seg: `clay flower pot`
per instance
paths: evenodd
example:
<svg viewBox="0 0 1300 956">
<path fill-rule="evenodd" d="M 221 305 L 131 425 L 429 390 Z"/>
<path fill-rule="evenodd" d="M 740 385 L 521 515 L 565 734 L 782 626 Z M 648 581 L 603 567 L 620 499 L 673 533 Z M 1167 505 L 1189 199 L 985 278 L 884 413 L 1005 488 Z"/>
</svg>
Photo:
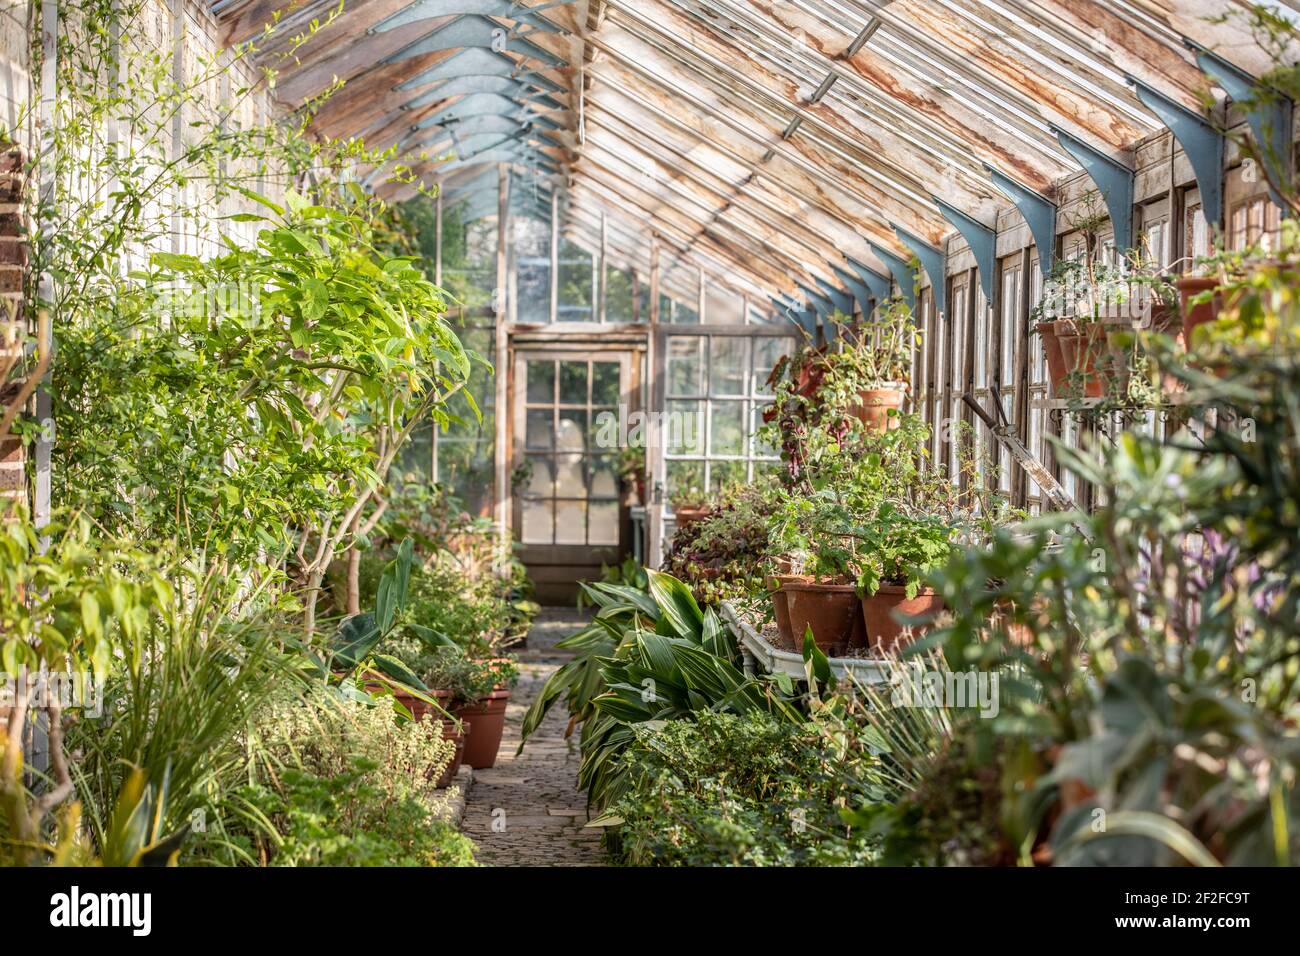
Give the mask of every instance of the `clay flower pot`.
<svg viewBox="0 0 1300 956">
<path fill-rule="evenodd" d="M 870 431 L 881 432 L 898 428 L 902 421 L 897 414 L 890 415 L 890 410 L 899 411 L 905 398 L 906 385 L 902 383 L 887 383 L 878 388 L 861 390 L 858 394 L 858 401 L 850 410 L 851 414 L 864 424 Z"/>
<path fill-rule="evenodd" d="M 783 580 L 782 591 L 786 597 L 791 636 L 796 650 L 802 650 L 804 636 L 810 626 L 816 647 L 829 656 L 842 656 L 849 648 L 864 645 L 865 638 L 859 600 L 854 586 L 846 584 L 821 583 L 805 578 L 800 580 Z"/>
<path fill-rule="evenodd" d="M 1056 333 L 1056 322 L 1041 322 L 1035 327 L 1043 340 L 1044 351 L 1048 367 L 1048 373 L 1051 395 L 1056 398 L 1061 396 L 1068 373 L 1060 342 Z"/>
<path fill-rule="evenodd" d="M 1053 391 L 1059 396 L 1067 389 L 1069 376 L 1077 374 L 1082 378 L 1084 397 L 1101 397 L 1104 393 L 1104 380 L 1097 367 L 1097 360 L 1105 349 L 1105 327 L 1099 322 L 1080 323 L 1072 318 L 1055 322 L 1055 334 L 1061 350 L 1065 376 L 1059 380 L 1054 380 Z"/>
<path fill-rule="evenodd" d="M 474 769 L 486 769 L 495 765 L 498 750 L 503 736 L 507 702 L 510 697 L 510 690 L 498 689 L 473 703 L 458 705 L 451 713 L 466 725 L 468 733 L 464 754 L 464 762 Z"/>
<path fill-rule="evenodd" d="M 453 782 L 463 762 L 466 743 L 470 728 L 468 723 L 445 719 L 442 722 L 442 739 L 454 741 L 455 750 L 452 760 L 435 783 L 436 788 L 445 789 Z"/>
<path fill-rule="evenodd" d="M 898 618 L 898 614 L 905 617 L 926 615 L 931 617 L 943 608 L 942 600 L 934 589 L 922 588 L 914 597 L 909 599 L 903 586 L 882 584 L 875 594 L 861 598 L 862 615 L 868 645 L 872 650 L 883 652 L 897 649 L 924 635 L 928 628 L 924 625 L 911 625 L 911 636 L 904 639 L 905 626 Z"/>
<path fill-rule="evenodd" d="M 797 648 L 790 620 L 788 604 L 788 596 L 784 588 L 787 582 L 811 581 L 809 577 L 802 575 L 782 574 L 769 579 L 769 585 L 776 623 L 783 646 L 789 648 Z"/>
<path fill-rule="evenodd" d="M 711 514 L 712 509 L 708 504 L 676 507 L 673 512 L 678 530 L 686 528 Z"/>
<path fill-rule="evenodd" d="M 1204 302 L 1190 305 L 1190 300 L 1197 295 L 1214 290 L 1220 284 L 1216 277 L 1186 275 L 1179 278 L 1175 283 L 1179 291 L 1182 317 L 1184 347 L 1190 351 L 1193 346 L 1193 332 L 1198 326 L 1215 321 L 1223 307 L 1222 296 L 1216 295 Z"/>
</svg>

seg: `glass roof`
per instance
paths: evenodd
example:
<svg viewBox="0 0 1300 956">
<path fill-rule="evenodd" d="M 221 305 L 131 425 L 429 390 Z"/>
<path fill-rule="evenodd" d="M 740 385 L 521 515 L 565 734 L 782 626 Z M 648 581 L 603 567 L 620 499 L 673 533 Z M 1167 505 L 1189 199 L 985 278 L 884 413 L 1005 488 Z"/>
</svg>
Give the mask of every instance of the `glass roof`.
<svg viewBox="0 0 1300 956">
<path fill-rule="evenodd" d="M 291 109 L 343 80 L 314 121 L 323 133 L 337 137 L 363 135 L 371 147 L 396 146 L 427 183 L 455 183 L 502 161 L 516 167 L 516 181 L 545 184 L 532 201 L 548 205 L 552 189 L 564 194 L 562 231 L 587 249 L 604 239 L 620 261 L 645 267 L 651 233 L 677 258 L 731 276 L 738 286 L 765 294 L 790 293 L 799 282 L 833 281 L 846 256 L 886 274 L 877 249 L 908 256 L 900 230 L 936 245 L 950 231 L 936 198 L 989 225 L 1006 201 L 993 184 L 990 168 L 1050 198 L 1057 184 L 1080 169 L 1057 131 L 1131 166 L 1134 146 L 1161 128 L 1125 81 L 1129 75 L 1197 111 L 1207 85 L 1184 41 L 1200 42 L 1249 73 L 1263 70 L 1266 56 L 1249 35 L 1216 18 L 1244 0 L 563 0 L 353 0 L 289 60 L 283 57 L 293 26 L 328 20 L 338 0 L 223 0 L 212 7 L 231 43 L 253 40 L 278 9 L 288 27 L 258 54 L 279 71 L 275 94 Z M 411 187 L 375 178 L 378 193 L 399 197 Z"/>
</svg>

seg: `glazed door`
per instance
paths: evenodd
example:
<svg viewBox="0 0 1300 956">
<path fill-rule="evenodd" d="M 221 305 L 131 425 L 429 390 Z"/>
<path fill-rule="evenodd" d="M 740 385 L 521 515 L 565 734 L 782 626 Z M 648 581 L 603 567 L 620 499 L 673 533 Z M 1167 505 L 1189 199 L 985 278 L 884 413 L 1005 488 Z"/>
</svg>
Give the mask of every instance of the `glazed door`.
<svg viewBox="0 0 1300 956">
<path fill-rule="evenodd" d="M 570 604 L 577 593 L 577 582 L 598 578 L 602 564 L 617 564 L 627 549 L 628 521 L 621 500 L 618 461 L 622 423 L 627 417 L 631 354 L 625 351 L 516 350 L 514 360 L 513 474 L 514 526 L 521 554 L 542 603 Z"/>
</svg>

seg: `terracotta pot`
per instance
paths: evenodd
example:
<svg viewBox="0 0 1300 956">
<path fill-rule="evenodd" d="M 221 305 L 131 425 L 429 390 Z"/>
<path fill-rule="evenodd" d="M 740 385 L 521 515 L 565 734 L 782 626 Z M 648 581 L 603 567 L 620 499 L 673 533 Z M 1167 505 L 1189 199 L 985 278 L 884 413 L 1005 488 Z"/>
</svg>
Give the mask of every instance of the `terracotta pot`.
<svg viewBox="0 0 1300 956">
<path fill-rule="evenodd" d="M 1043 340 L 1044 351 L 1048 367 L 1048 373 L 1051 395 L 1058 398 L 1063 393 L 1064 385 L 1067 375 L 1067 369 L 1059 340 L 1056 333 L 1056 322 L 1042 322 L 1036 327 Z"/>
<path fill-rule="evenodd" d="M 485 769 L 494 766 L 504 730 L 507 702 L 510 697 L 510 690 L 498 689 L 473 703 L 459 705 L 452 710 L 452 714 L 467 725 L 468 737 L 465 748 L 464 761 L 474 769 Z"/>
<path fill-rule="evenodd" d="M 795 648 L 796 646 L 790 621 L 788 603 L 788 595 L 783 589 L 787 582 L 811 581 L 807 576 L 784 574 L 769 579 L 769 584 L 776 622 L 783 647 L 788 648 Z"/>
<path fill-rule="evenodd" d="M 454 755 L 451 762 L 436 781 L 435 786 L 439 789 L 443 789 L 449 786 L 454 780 L 463 762 L 467 738 L 471 727 L 462 721 L 443 719 L 442 724 L 442 739 L 453 740 L 455 747 Z"/>
<path fill-rule="evenodd" d="M 1077 380 L 1082 379 L 1084 397 L 1100 397 L 1105 393 L 1104 380 L 1097 366 L 1097 361 L 1104 350 L 1105 334 L 1103 325 L 1098 322 L 1079 323 L 1074 320 L 1058 320 L 1055 324 L 1056 337 L 1061 349 L 1066 377 L 1057 384 L 1056 390 L 1059 394 L 1069 387 L 1069 376 L 1074 375 Z"/>
<path fill-rule="evenodd" d="M 870 431 L 881 432 L 898 428 L 902 421 L 898 414 L 889 415 L 891 409 L 896 412 L 901 408 L 905 395 L 905 384 L 892 384 L 873 389 L 864 389 L 859 392 L 859 401 L 850 409 L 850 413 L 865 425 Z"/>
<path fill-rule="evenodd" d="M 705 505 L 696 505 L 692 506 L 684 506 L 672 509 L 678 530 L 686 528 L 711 514 L 712 510 L 711 506 Z"/>
<path fill-rule="evenodd" d="M 865 638 L 859 600 L 854 585 L 822 583 L 807 579 L 783 581 L 782 590 L 786 597 L 791 636 L 796 650 L 802 650 L 804 636 L 811 625 L 815 645 L 828 656 L 841 656 L 851 647 L 864 646 Z"/>
<path fill-rule="evenodd" d="M 888 651 L 897 649 L 924 635 L 928 629 L 925 625 L 911 625 L 911 636 L 905 639 L 904 632 L 905 626 L 895 615 L 912 616 L 928 615 L 932 616 L 943 608 L 942 600 L 933 589 L 922 588 L 913 599 L 907 598 L 905 587 L 885 584 L 880 586 L 875 594 L 862 598 L 861 605 L 868 646 L 877 651 Z"/>
<path fill-rule="evenodd" d="M 1193 347 L 1193 332 L 1198 326 L 1215 321 L 1223 307 L 1222 295 L 1215 295 L 1207 301 L 1193 305 L 1189 302 L 1195 296 L 1215 289 L 1219 284 L 1218 278 L 1212 277 L 1187 275 L 1180 277 L 1175 283 L 1179 291 L 1182 319 L 1184 347 L 1190 351 Z"/>
</svg>

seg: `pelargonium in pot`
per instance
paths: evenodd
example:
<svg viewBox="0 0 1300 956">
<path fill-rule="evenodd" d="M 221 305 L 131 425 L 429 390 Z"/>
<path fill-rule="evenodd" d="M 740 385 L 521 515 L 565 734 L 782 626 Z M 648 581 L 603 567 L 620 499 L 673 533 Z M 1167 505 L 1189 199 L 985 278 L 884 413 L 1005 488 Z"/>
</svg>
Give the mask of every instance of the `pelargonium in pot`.
<svg viewBox="0 0 1300 956">
<path fill-rule="evenodd" d="M 871 316 L 859 322 L 852 322 L 841 313 L 832 314 L 831 321 L 837 324 L 839 348 L 829 351 L 822 362 L 823 376 L 815 397 L 819 403 L 844 406 L 848 413 L 873 432 L 898 428 L 900 411 L 910 382 L 910 371 L 921 337 L 910 308 L 902 298 L 895 297 L 883 302 Z"/>
<path fill-rule="evenodd" d="M 925 584 L 925 573 L 948 560 L 956 547 L 956 529 L 945 518 L 932 514 L 908 514 L 887 501 L 866 521 L 859 524 L 854 531 L 860 545 L 857 582 L 868 646 L 875 652 L 893 651 L 911 635 L 918 636 L 927 623 L 943 606 L 937 591 Z"/>
</svg>

